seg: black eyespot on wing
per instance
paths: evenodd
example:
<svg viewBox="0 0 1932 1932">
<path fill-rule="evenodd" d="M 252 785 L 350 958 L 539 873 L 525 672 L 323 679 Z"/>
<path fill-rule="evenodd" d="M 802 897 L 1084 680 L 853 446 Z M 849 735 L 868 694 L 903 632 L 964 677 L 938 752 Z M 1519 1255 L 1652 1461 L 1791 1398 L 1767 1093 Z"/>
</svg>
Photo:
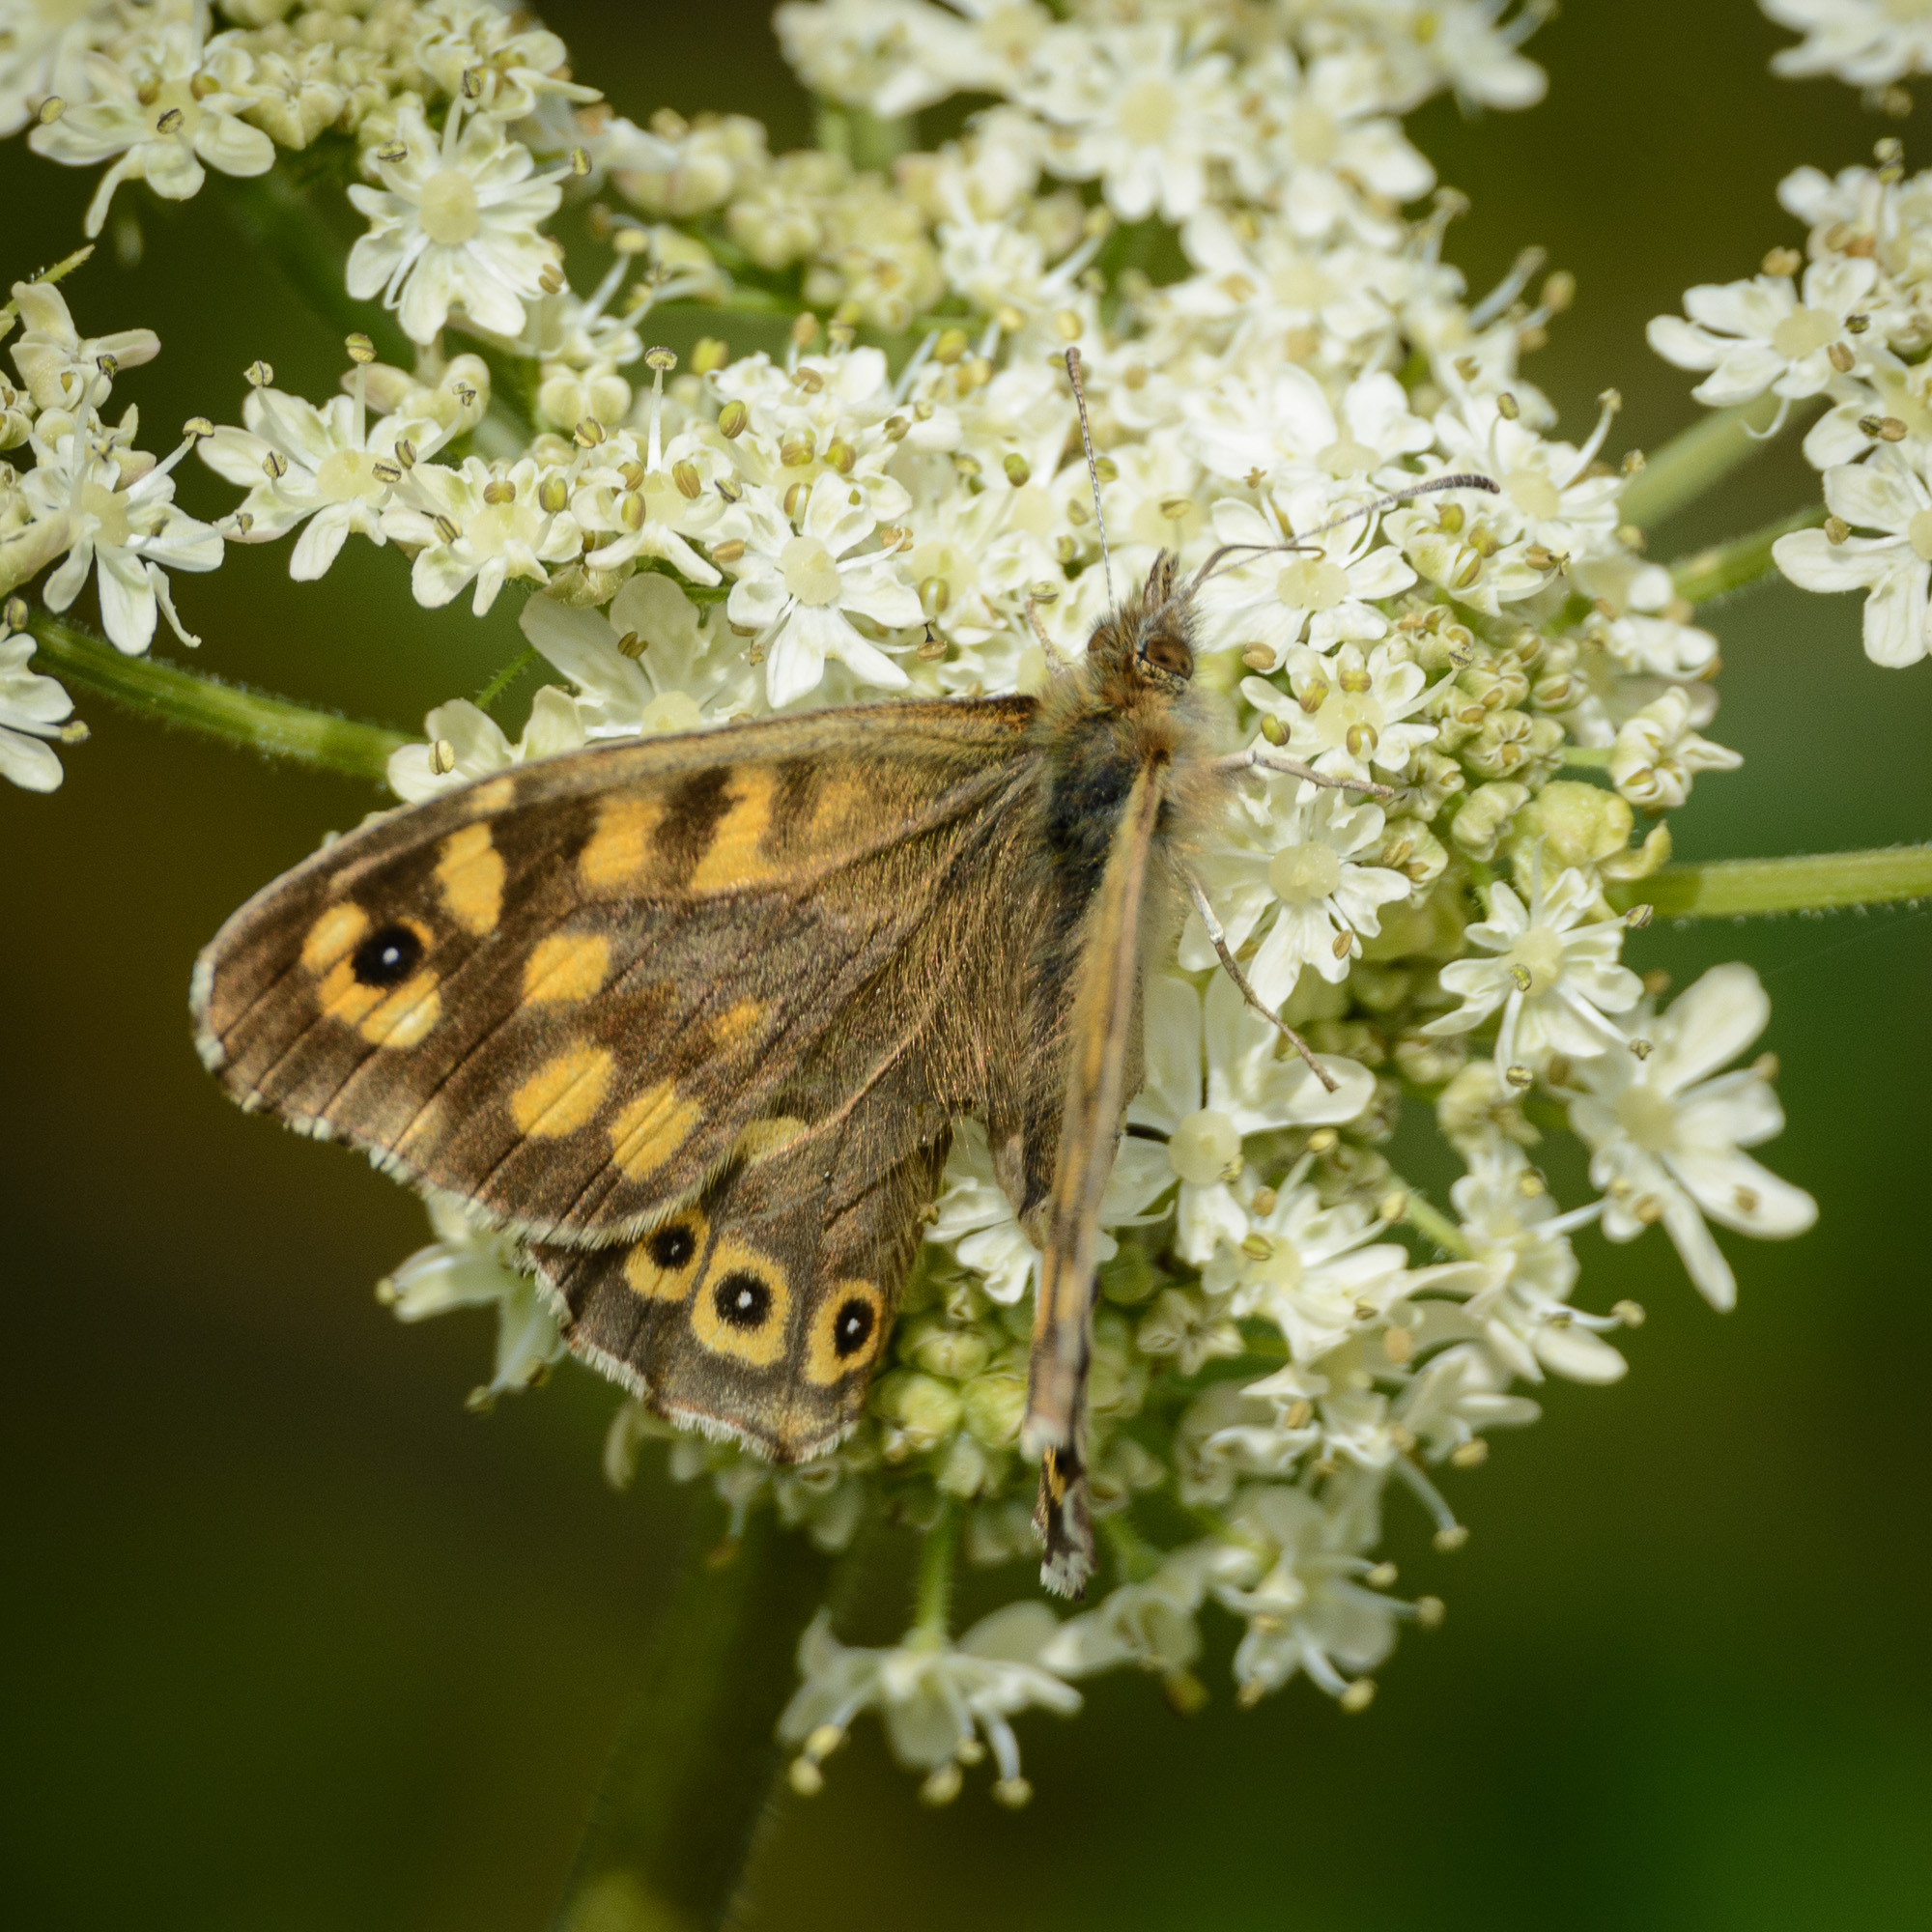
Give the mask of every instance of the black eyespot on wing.
<svg viewBox="0 0 1932 1932">
<path fill-rule="evenodd" d="M 423 956 L 424 947 L 421 937 L 409 926 L 393 923 L 375 931 L 358 946 L 352 956 L 352 970 L 356 980 L 365 986 L 385 987 L 399 984 L 413 972 Z"/>
<path fill-rule="evenodd" d="M 690 1227 L 680 1222 L 658 1229 L 647 1239 L 646 1246 L 649 1258 L 656 1266 L 667 1271 L 676 1271 L 687 1265 L 696 1249 L 696 1236 Z"/>
<path fill-rule="evenodd" d="M 771 1310 L 772 1296 L 769 1285 L 757 1275 L 738 1268 L 719 1281 L 713 1292 L 713 1305 L 720 1321 L 730 1327 L 753 1331 L 763 1325 Z"/>
<path fill-rule="evenodd" d="M 834 1322 L 834 1347 L 836 1354 L 845 1360 L 863 1350 L 872 1334 L 876 1320 L 875 1310 L 870 1302 L 863 1297 L 851 1296 L 839 1309 Z"/>
</svg>

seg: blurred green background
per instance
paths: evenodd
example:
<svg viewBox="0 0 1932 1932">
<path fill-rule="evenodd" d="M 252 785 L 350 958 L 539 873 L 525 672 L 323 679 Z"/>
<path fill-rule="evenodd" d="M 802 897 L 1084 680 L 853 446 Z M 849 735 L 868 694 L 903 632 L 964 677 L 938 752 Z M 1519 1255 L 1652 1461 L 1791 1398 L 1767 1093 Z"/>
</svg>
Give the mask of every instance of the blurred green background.
<svg viewBox="0 0 1932 1932">
<path fill-rule="evenodd" d="M 611 1392 L 575 1370 L 479 1421 L 462 1406 L 492 1345 L 481 1317 L 400 1329 L 368 1291 L 426 1236 L 419 1206 L 358 1162 L 241 1117 L 198 1069 L 184 1015 L 190 957 L 234 904 L 373 802 L 367 790 L 254 762 L 83 704 L 95 734 L 51 800 L 0 790 L 6 898 L 0 1140 L 10 1379 L 0 1409 L 7 1473 L 0 1917 L 39 1932 L 147 1928 L 528 1928 L 546 1918 L 687 1541 L 719 1535 L 715 1508 L 656 1479 L 615 1497 L 597 1466 Z M 1445 1559 L 1400 1503 L 1391 1521 L 1406 1590 L 1445 1596 L 1447 1627 L 1402 1645 L 1372 1712 L 1350 1719 L 1300 1685 L 1248 1715 L 1233 1710 L 1220 1638 L 1208 1711 L 1183 1722 L 1142 1679 L 1100 1680 L 1079 1721 L 1023 1720 L 1033 1807 L 1001 1812 L 977 1782 L 950 1812 L 924 1812 L 867 1723 L 816 1800 L 786 1811 L 758 1882 L 772 1927 L 1184 1926 L 1855 1928 L 1932 1923 L 1926 1257 L 1910 1201 L 1925 1183 L 1932 919 L 1896 913 L 1641 935 L 1631 957 L 1680 976 L 1745 955 L 1768 974 L 1791 1127 L 1770 1158 L 1822 1201 L 1817 1232 L 1788 1246 L 1736 1245 L 1741 1307 L 1720 1319 L 1696 1299 L 1660 1235 L 1619 1251 L 1584 1239 L 1589 1305 L 1634 1294 L 1651 1310 L 1616 1389 L 1549 1388 L 1546 1419 L 1454 1486 L 1472 1541 Z M 1641 332 L 1691 281 L 1750 273 L 1768 245 L 1801 239 L 1772 191 L 1792 165 L 1845 166 L 1898 130 L 1839 85 L 1772 81 L 1773 32 L 1745 0 L 1575 0 L 1532 46 L 1552 79 L 1540 110 L 1469 122 L 1439 101 L 1412 132 L 1475 207 L 1450 242 L 1479 293 L 1532 241 L 1578 276 L 1580 302 L 1532 367 L 1579 434 L 1607 384 L 1624 391 L 1626 444 L 1655 445 L 1696 413 Z M 1771 854 L 1923 838 L 1932 829 L 1932 668 L 1881 673 L 1859 653 L 1856 605 L 1769 588 L 1717 614 L 1728 666 L 1719 736 L 1747 754 L 1742 774 L 1707 778 L 1677 823 L 1682 855 Z M 517 648 L 512 598 L 487 622 L 413 609 L 395 555 L 354 545 L 323 586 L 293 586 L 283 546 L 233 550 L 217 576 L 176 581 L 208 668 L 400 723 L 480 682 Z M 71 289 L 85 329 L 154 325 L 163 356 L 122 382 L 159 451 L 190 412 L 234 418 L 251 357 L 312 396 L 333 383 L 340 341 L 238 243 L 211 194 L 177 212 L 129 187 L 147 256 L 131 274 L 105 249 Z M 810 126 L 754 4 L 549 8 L 579 71 L 639 120 L 660 103 L 761 112 L 784 146 Z M 0 264 L 9 278 L 73 246 L 92 180 L 32 158 L 0 147 Z M 1813 494 L 1794 449 L 1779 448 L 1657 545 L 1662 554 L 1763 521 Z M 893 1631 L 905 1550 L 887 1545 L 865 1622 Z M 208 515 L 233 495 L 189 465 L 181 496 Z"/>
</svg>

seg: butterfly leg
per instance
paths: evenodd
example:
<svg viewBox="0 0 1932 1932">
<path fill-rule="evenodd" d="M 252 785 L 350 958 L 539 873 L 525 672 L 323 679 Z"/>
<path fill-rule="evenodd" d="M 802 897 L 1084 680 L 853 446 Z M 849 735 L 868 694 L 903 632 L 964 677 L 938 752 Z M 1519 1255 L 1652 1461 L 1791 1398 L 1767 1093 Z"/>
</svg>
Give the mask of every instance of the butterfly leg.
<svg viewBox="0 0 1932 1932">
<path fill-rule="evenodd" d="M 1055 659 L 1055 648 L 1039 616 L 1037 599 L 1030 594 L 1025 605 L 1026 621 L 1038 643 L 1047 654 L 1050 665 Z"/>
<path fill-rule="evenodd" d="M 1329 1092 L 1336 1091 L 1336 1081 L 1319 1062 L 1301 1037 L 1264 1003 L 1247 979 L 1227 943 L 1225 931 L 1213 912 L 1198 877 L 1190 871 L 1184 873 L 1192 900 L 1220 961 L 1248 1005 L 1255 1011 L 1272 1024 Z"/>
<path fill-rule="evenodd" d="M 1047 1448 L 1042 1457 L 1041 1478 L 1032 1522 L 1043 1546 L 1041 1579 L 1044 1586 L 1062 1597 L 1080 1600 L 1095 1561 L 1086 1468 L 1081 1443 Z M 1080 1401 L 1084 1413 L 1084 1388 Z"/>
<path fill-rule="evenodd" d="M 1233 774 L 1244 770 L 1255 770 L 1273 775 L 1292 776 L 1322 787 L 1355 791 L 1386 802 L 1396 796 L 1392 788 L 1371 781 L 1323 773 L 1303 762 L 1259 747 L 1251 747 L 1245 751 L 1215 760 L 1215 769 Z"/>
</svg>

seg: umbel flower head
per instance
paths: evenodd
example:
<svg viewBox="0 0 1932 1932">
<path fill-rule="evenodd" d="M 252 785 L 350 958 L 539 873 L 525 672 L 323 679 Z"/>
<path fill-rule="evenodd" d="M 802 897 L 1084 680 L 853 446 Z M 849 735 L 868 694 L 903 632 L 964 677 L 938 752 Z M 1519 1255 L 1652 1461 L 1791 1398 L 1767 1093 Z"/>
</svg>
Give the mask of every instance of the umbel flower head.
<svg viewBox="0 0 1932 1932">
<path fill-rule="evenodd" d="M 1595 890 L 1580 868 L 1566 868 L 1546 890 L 1539 860 L 1532 860 L 1532 888 L 1527 906 L 1510 886 L 1498 882 L 1490 895 L 1491 919 L 1467 928 L 1466 938 L 1496 956 L 1461 959 L 1442 969 L 1439 982 L 1463 1002 L 1455 1010 L 1430 1022 L 1424 1031 L 1438 1037 L 1470 1032 L 1501 1009 L 1495 1055 L 1504 1066 L 1540 1064 L 1551 1051 L 1596 1056 L 1619 1039 L 1607 1016 L 1634 1006 L 1642 988 L 1636 975 L 1617 963 L 1626 923 L 1623 920 L 1588 920 Z"/>
<path fill-rule="evenodd" d="M 858 1427 L 822 1456 L 785 1469 L 619 1404 L 606 1465 L 621 1483 L 647 1454 L 714 1493 L 735 1533 L 755 1510 L 837 1551 L 876 1520 L 916 1531 L 923 1559 L 914 1628 L 896 1644 L 857 1645 L 815 1619 L 780 1728 L 804 1794 L 867 1712 L 936 1803 L 989 1758 L 995 1798 L 1025 1802 L 1017 1726 L 1079 1710 L 1085 1678 L 1132 1667 L 1195 1710 L 1218 1622 L 1243 1705 L 1297 1685 L 1364 1711 L 1406 1629 L 1441 1621 L 1438 1595 L 1397 1596 L 1386 1521 L 1420 1521 L 1435 1567 L 1463 1546 L 1470 1476 L 1553 1384 L 1614 1385 L 1642 1310 L 1596 1295 L 1576 1234 L 1669 1244 L 1715 1306 L 1738 1292 L 1723 1236 L 1796 1236 L 1816 1208 L 1756 1157 L 1782 1123 L 1769 1057 L 1731 1068 L 1771 1021 L 1751 969 L 1719 966 L 1661 1010 L 1640 938 L 1674 809 L 1740 762 L 1718 739 L 1717 647 L 1672 572 L 1642 554 L 1611 393 L 1568 431 L 1525 365 L 1575 291 L 1528 264 L 1473 299 L 1447 255 L 1450 212 L 1402 119 L 1438 93 L 1495 109 L 1531 105 L 1544 83 L 1521 44 L 1546 9 L 1497 0 L 1302 0 L 1268 8 L 790 0 L 780 41 L 822 108 L 827 146 L 784 155 L 744 115 L 613 115 L 546 28 L 479 0 L 291 9 L 264 0 L 64 8 L 0 0 L 0 122 L 51 162 L 99 169 L 89 232 L 139 183 L 174 200 L 305 156 L 277 185 L 329 231 L 343 202 L 367 224 L 339 266 L 346 297 L 371 305 L 330 394 L 302 396 L 258 360 L 239 400 L 156 458 L 119 385 L 160 349 L 138 326 L 83 334 L 103 285 L 22 281 L 0 318 L 0 775 L 33 791 L 58 785 L 71 705 L 24 630 L 93 596 L 111 642 L 138 655 L 176 615 L 174 575 L 217 568 L 229 542 L 288 542 L 291 577 L 318 580 L 359 539 L 418 608 L 515 606 L 526 652 L 436 706 L 385 766 L 396 798 L 414 804 L 583 746 L 716 728 L 834 702 L 1004 696 L 1045 689 L 1165 552 L 1190 579 L 1221 552 L 1192 607 L 1201 732 L 1250 764 L 1234 806 L 1187 856 L 1186 918 L 1144 961 L 1144 1059 L 1102 1207 L 1086 1447 L 1102 1564 L 1090 1601 L 1063 1614 L 1033 1594 L 1035 1465 L 1020 1445 L 1039 1251 L 981 1122 L 953 1121 L 945 1168 Z M 1780 192 L 1809 234 L 1744 282 L 1698 287 L 1651 335 L 1707 402 L 1804 412 L 1827 514 L 1776 548 L 1796 582 L 1864 592 L 1867 650 L 1901 666 L 1932 645 L 1932 397 L 1924 381 L 1932 186 L 1888 152 L 1874 168 L 1794 174 Z M 498 1344 L 473 1406 L 535 1386 L 569 1357 L 521 1247 L 456 1199 L 435 1200 L 431 1239 L 380 1291 L 400 1320 L 494 1310 Z M 1885 86 L 1929 64 L 1915 23 L 1871 0 L 1776 0 L 1805 40 L 1786 61 Z M 190 446 L 237 497 L 213 524 L 175 502 L 175 466 Z M 950 1586 L 962 1565 L 1009 1586 L 1008 1602 L 953 1634 Z M 922 153 L 909 115 L 966 92 L 979 99 L 956 137 Z M 1403 1168 L 1431 1136 L 1448 1180 L 1438 1204 Z M 1094 468 L 1060 358 L 1078 348 Z"/>
<path fill-rule="evenodd" d="M 554 259 L 537 228 L 560 204 L 557 175 L 534 176 L 530 151 L 508 137 L 500 118 L 481 113 L 465 124 L 461 97 L 451 103 L 440 137 L 429 128 L 418 106 L 403 106 L 391 140 L 367 156 L 383 187 L 351 186 L 350 199 L 373 224 L 349 256 L 348 283 L 350 295 L 365 298 L 380 294 L 413 340 L 426 344 L 436 337 L 455 306 L 479 328 L 507 337 L 523 333 L 526 303 L 543 293 L 543 273 Z"/>
<path fill-rule="evenodd" d="M 922 1794 L 928 1803 L 945 1804 L 959 1791 L 963 1767 L 978 1763 L 990 1747 L 997 1773 L 993 1795 L 1011 1805 L 1023 1804 L 1030 1796 L 1009 1718 L 1032 1706 L 1069 1716 L 1081 1707 L 1080 1693 L 1034 1661 L 1058 1629 L 1053 1614 L 1038 1603 L 1017 1603 L 989 1615 L 952 1643 L 932 1630 L 914 1630 L 901 1646 L 884 1650 L 848 1649 L 831 1636 L 829 1617 L 821 1615 L 807 1632 L 800 1648 L 801 1686 L 780 1720 L 780 1737 L 805 1747 L 791 1768 L 792 1784 L 804 1796 L 822 1786 L 821 1761 L 841 1744 L 853 1719 L 867 1709 L 878 1712 L 895 1754 L 905 1767 L 926 1773 Z"/>
<path fill-rule="evenodd" d="M 1614 1240 L 1632 1240 L 1647 1225 L 1661 1219 L 1697 1288 L 1719 1309 L 1735 1301 L 1735 1275 L 1708 1233 L 1706 1218 L 1747 1234 L 1783 1237 L 1805 1231 L 1817 1217 L 1814 1202 L 1742 1151 L 1781 1132 L 1783 1116 L 1769 1083 L 1776 1065 L 1767 1059 L 1736 1072 L 1719 1071 L 1763 1033 L 1771 1010 L 1760 981 L 1748 965 L 1713 968 L 1660 1016 L 1644 1008 L 1626 1023 L 1629 1050 L 1583 1061 L 1574 1075 L 1581 1092 L 1571 1106 L 1572 1123 L 1593 1153 L 1590 1178 L 1605 1192 L 1604 1232 Z"/>
</svg>

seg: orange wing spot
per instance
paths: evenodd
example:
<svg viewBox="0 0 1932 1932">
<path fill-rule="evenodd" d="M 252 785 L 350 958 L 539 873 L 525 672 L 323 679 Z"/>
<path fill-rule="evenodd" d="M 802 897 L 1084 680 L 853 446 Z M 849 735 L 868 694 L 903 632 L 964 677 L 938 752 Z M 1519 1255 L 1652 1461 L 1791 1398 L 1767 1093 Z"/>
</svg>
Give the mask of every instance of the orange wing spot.
<svg viewBox="0 0 1932 1932">
<path fill-rule="evenodd" d="M 583 1046 L 568 1050 L 550 1061 L 516 1091 L 509 1103 L 519 1132 L 533 1138 L 555 1138 L 577 1130 L 593 1118 L 607 1094 L 615 1058 L 608 1048 Z"/>
<path fill-rule="evenodd" d="M 639 1239 L 625 1260 L 622 1271 L 630 1288 L 641 1297 L 681 1303 L 688 1295 L 701 1264 L 708 1236 L 707 1218 L 696 1208 L 687 1208 Z"/>
<path fill-rule="evenodd" d="M 595 827 L 579 857 L 579 871 L 584 887 L 592 892 L 605 892 L 633 883 L 645 868 L 652 853 L 655 831 L 663 816 L 663 803 L 652 799 L 619 796 L 605 800 L 600 806 Z"/>
<path fill-rule="evenodd" d="M 764 1012 L 763 1004 L 753 999 L 746 999 L 738 1002 L 708 1024 L 713 1052 L 723 1052 L 737 1048 L 758 1033 Z"/>
<path fill-rule="evenodd" d="M 347 957 L 369 927 L 369 918 L 362 908 L 353 902 L 342 902 L 327 907 L 314 923 L 303 942 L 300 957 L 302 966 L 312 974 L 321 975 Z"/>
<path fill-rule="evenodd" d="M 834 1285 L 830 1297 L 813 1315 L 807 1349 L 806 1375 L 812 1383 L 827 1387 L 869 1364 L 878 1353 L 886 1327 L 884 1297 L 872 1284 L 859 1280 L 842 1280 Z"/>
<path fill-rule="evenodd" d="M 346 957 L 337 961 L 322 979 L 318 991 L 322 1012 L 327 1017 L 358 1027 L 383 1002 L 386 994 L 382 987 L 365 985 L 355 977 L 351 961 Z"/>
<path fill-rule="evenodd" d="M 753 767 L 735 771 L 730 781 L 731 805 L 714 828 L 711 841 L 690 876 L 689 887 L 694 892 L 718 892 L 767 881 L 781 869 L 775 857 L 761 849 L 769 830 L 778 777 L 770 770 Z"/>
<path fill-rule="evenodd" d="M 590 998 L 602 988 L 610 968 L 610 944 L 603 935 L 582 933 L 559 933 L 549 935 L 536 946 L 526 964 L 524 975 L 524 1000 L 532 1005 L 578 1002 Z"/>
<path fill-rule="evenodd" d="M 782 1151 L 809 1129 L 805 1120 L 789 1116 L 778 1116 L 751 1122 L 741 1133 L 733 1149 L 733 1157 L 746 1162 L 762 1160 Z"/>
<path fill-rule="evenodd" d="M 506 870 L 502 856 L 496 850 L 489 825 L 475 822 L 461 829 L 443 839 L 436 871 L 444 904 L 457 923 L 473 935 L 484 936 L 495 929 L 500 917 Z"/>
<path fill-rule="evenodd" d="M 441 1017 L 438 974 L 420 973 L 390 992 L 359 1022 L 361 1037 L 380 1047 L 404 1048 L 419 1043 Z"/>
<path fill-rule="evenodd" d="M 848 771 L 836 773 L 824 780 L 814 803 L 809 835 L 815 847 L 833 839 L 838 835 L 847 834 L 875 819 L 877 802 L 871 788 L 863 777 Z"/>
<path fill-rule="evenodd" d="M 664 1166 L 687 1141 L 704 1116 L 698 1103 L 680 1097 L 674 1085 L 668 1081 L 656 1083 L 625 1105 L 614 1118 L 611 1129 L 613 1161 L 629 1179 L 640 1179 Z"/>
<path fill-rule="evenodd" d="M 692 1306 L 691 1326 L 698 1342 L 708 1350 L 764 1368 L 779 1360 L 784 1351 L 791 1297 L 787 1274 L 777 1263 L 741 1242 L 722 1237 L 713 1249 Z"/>
<path fill-rule="evenodd" d="M 514 800 L 517 787 L 514 778 L 502 777 L 480 784 L 470 793 L 469 803 L 471 810 L 479 815 L 494 814 L 506 809 Z"/>
</svg>

